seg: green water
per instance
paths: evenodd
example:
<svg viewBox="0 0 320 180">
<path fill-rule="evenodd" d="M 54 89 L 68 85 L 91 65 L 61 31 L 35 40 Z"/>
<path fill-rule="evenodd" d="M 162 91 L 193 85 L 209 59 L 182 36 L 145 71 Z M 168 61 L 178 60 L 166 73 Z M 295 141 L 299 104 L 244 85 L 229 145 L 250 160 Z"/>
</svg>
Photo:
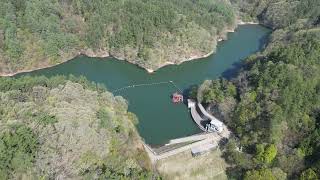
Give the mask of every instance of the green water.
<svg viewBox="0 0 320 180">
<path fill-rule="evenodd" d="M 237 70 L 237 63 L 249 55 L 262 49 L 270 32 L 270 30 L 258 25 L 242 25 L 233 33 L 228 33 L 228 40 L 219 43 L 216 53 L 207 58 L 186 62 L 178 66 L 172 65 L 162 68 L 154 73 L 150 74 L 134 65 L 111 58 L 104 58 L 106 59 L 97 58 L 79 57 L 60 65 L 53 67 L 22 74 L 51 76 L 58 75 L 67 75 L 72 74 L 76 76 L 82 75 L 92 81 L 105 84 L 110 91 L 129 85 L 151 83 L 167 81 L 174 81 L 178 87 L 184 90 L 192 85 L 199 84 L 207 79 L 214 79 L 220 76 L 229 77 Z M 139 119 L 139 123 L 137 127 L 140 134 L 148 144 L 162 144 L 171 139 L 201 132 L 191 118 L 186 105 L 182 104 L 174 104 L 171 102 L 170 95 L 177 90 L 172 84 L 160 84 L 160 85 L 136 87 L 115 93 L 115 95 L 120 95 L 126 98 L 129 103 L 129 110 L 137 115 Z"/>
</svg>

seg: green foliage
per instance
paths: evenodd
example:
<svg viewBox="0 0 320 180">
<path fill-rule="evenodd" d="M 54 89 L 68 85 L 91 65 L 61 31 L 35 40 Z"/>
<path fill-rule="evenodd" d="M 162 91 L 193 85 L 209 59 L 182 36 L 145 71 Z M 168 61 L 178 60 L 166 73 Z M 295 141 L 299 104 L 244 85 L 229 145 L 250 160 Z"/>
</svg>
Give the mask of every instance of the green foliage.
<svg viewBox="0 0 320 180">
<path fill-rule="evenodd" d="M 269 26 L 273 28 L 285 28 L 289 26 L 298 22 L 303 19 L 315 24 L 319 23 L 320 7 L 320 2 L 316 0 L 271 0 L 231 0 L 232 3 L 237 6 L 243 19 L 250 21 L 258 19 L 264 24 Z"/>
<path fill-rule="evenodd" d="M 273 172 L 269 169 L 262 169 L 258 170 L 253 170 L 246 172 L 244 179 L 245 180 L 276 180 L 276 179 L 272 173 Z"/>
<path fill-rule="evenodd" d="M 86 41 L 89 47 L 91 47 L 95 48 L 100 47 L 104 36 L 104 31 L 105 25 L 101 18 L 100 18 L 98 14 L 93 14 L 88 20 L 88 31 L 86 35 Z"/>
<path fill-rule="evenodd" d="M 43 77 L 27 77 L 16 78 L 0 78 L 0 175 L 0 179 L 18 179 L 26 177 L 33 179 L 44 177 L 54 180 L 57 176 L 64 178 L 77 178 L 81 177 L 89 179 L 150 179 L 158 177 L 150 169 L 150 163 L 145 151 L 141 149 L 141 140 L 134 125 L 138 122 L 134 114 L 127 112 L 128 108 L 127 102 L 121 97 L 115 97 L 101 86 L 90 82 L 83 77 L 77 78 L 73 76 L 67 77 L 61 76 L 49 78 Z M 72 159 L 61 164 L 61 159 Z M 59 171 L 58 175 L 54 171 Z"/>
<path fill-rule="evenodd" d="M 220 80 L 207 81 L 201 85 L 198 91 L 198 100 L 206 103 L 215 102 L 217 103 L 222 102 L 223 99 L 227 97 L 235 97 L 237 94 L 236 88 L 232 83 L 227 81 L 224 79 L 218 79 Z"/>
<path fill-rule="evenodd" d="M 260 163 L 269 164 L 274 160 L 277 154 L 277 149 L 274 144 L 267 145 L 259 144 L 256 147 L 256 157 L 255 157 Z"/>
<path fill-rule="evenodd" d="M 317 180 L 318 178 L 318 176 L 316 172 L 310 168 L 302 172 L 299 179 L 302 180 Z"/>
<path fill-rule="evenodd" d="M 316 128 L 316 118 L 313 114 L 320 103 L 319 98 L 318 87 L 320 82 L 319 75 L 319 47 L 320 41 L 315 39 L 307 41 L 291 43 L 284 48 L 277 48 L 262 59 L 257 59 L 250 65 L 246 71 L 248 75 L 249 90 L 245 90 L 240 96 L 240 100 L 233 115 L 233 120 L 230 125 L 240 137 L 242 145 L 248 148 L 248 153 L 251 146 L 256 146 L 256 153 L 255 158 L 260 163 L 269 165 L 276 159 L 277 151 L 276 144 L 281 144 L 287 148 L 294 150 L 294 148 L 288 144 L 295 144 L 295 146 L 300 146 L 300 156 L 314 156 L 317 145 L 318 130 Z M 289 159 L 278 161 L 279 165 L 290 175 L 303 166 L 300 161 L 297 153 L 292 155 Z M 274 145 L 263 146 L 262 142 Z M 289 166 L 282 163 L 287 163 L 291 164 L 289 169 Z M 286 152 L 279 152 L 281 154 Z"/>
<path fill-rule="evenodd" d="M 261 168 L 263 169 L 251 170 L 246 172 L 244 178 L 244 180 L 286 180 L 286 174 L 281 171 L 281 169 L 277 168 L 270 169 L 268 168 Z"/>
<path fill-rule="evenodd" d="M 189 90 L 188 95 L 189 98 L 197 99 L 198 89 L 200 87 L 196 86 L 192 86 Z"/>
<path fill-rule="evenodd" d="M 319 16 L 319 1 L 292 1 L 288 0 L 264 1 L 251 1 L 244 0 L 236 2 L 241 12 L 253 17 L 258 15 L 261 22 L 276 28 L 284 28 L 275 31 L 270 42 L 265 51 L 258 55 L 251 57 L 244 62 L 243 68 L 237 76 L 231 81 L 236 88 L 236 93 L 231 93 L 236 100 L 236 104 L 232 111 L 228 111 L 227 117 L 231 119 L 224 119 L 227 125 L 235 132 L 241 151 L 227 149 L 226 157 L 236 165 L 229 173 L 231 177 L 244 176 L 244 172 L 248 172 L 245 177 L 254 179 L 265 178 L 260 173 L 277 174 L 282 177 L 287 174 L 288 179 L 298 179 L 301 172 L 305 171 L 303 176 L 319 175 L 320 170 L 319 139 L 320 75 L 320 33 L 317 20 Z M 217 107 L 222 106 L 229 96 L 225 95 L 225 91 L 218 82 L 212 87 L 206 80 L 199 88 L 198 93 L 206 92 L 205 99 L 212 106 Z M 262 168 L 270 168 L 269 172 Z M 306 169 L 312 168 L 314 173 Z M 273 172 L 276 167 L 279 172 Z"/>
<path fill-rule="evenodd" d="M 48 125 L 56 123 L 58 121 L 56 117 L 51 115 L 45 114 L 47 113 L 43 113 L 39 115 L 38 114 L 36 118 L 35 118 L 38 123 L 45 126 L 46 125 Z"/>
<path fill-rule="evenodd" d="M 111 117 L 110 116 L 110 115 L 106 109 L 100 109 L 97 113 L 97 117 L 100 121 L 100 127 L 105 128 L 109 127 L 108 126 L 108 124 L 107 124 Z"/>
<path fill-rule="evenodd" d="M 123 159 L 124 164 L 119 161 L 113 162 L 112 161 L 102 165 L 102 166 L 98 168 L 101 174 L 99 175 L 99 179 L 103 180 L 104 179 L 114 179 L 133 180 L 131 179 L 138 180 L 146 180 L 156 178 L 156 176 L 150 172 L 149 172 L 144 169 L 142 169 L 136 164 L 132 161 Z M 87 175 L 89 179 L 90 175 L 89 176 Z"/>
<path fill-rule="evenodd" d="M 69 81 L 70 81 L 81 84 L 84 88 L 101 92 L 107 91 L 105 90 L 107 89 L 100 84 L 97 84 L 90 82 L 84 77 L 83 76 L 77 77 L 70 75 L 69 77 L 63 76 L 56 76 L 49 78 L 42 76 L 33 77 L 29 76 L 16 77 L 12 78 L 0 77 L 0 91 L 3 91 L 18 90 L 22 92 L 28 92 L 32 90 L 34 86 L 41 86 L 51 88 L 57 87 L 59 85 L 64 85 Z"/>
<path fill-rule="evenodd" d="M 1 133 L 0 138 L 0 176 L 5 179 L 12 178 L 13 174 L 23 173 L 32 167 L 35 160 L 36 153 L 39 146 L 39 143 L 36 136 L 31 129 L 25 126 L 15 126 L 17 127 L 12 127 L 5 131 Z"/>
<path fill-rule="evenodd" d="M 4 65 L 4 71 L 15 71 L 26 69 L 31 69 L 39 66 L 50 65 L 69 59 L 80 52 L 88 50 L 108 52 L 114 56 L 127 59 L 142 66 L 155 68 L 166 61 L 174 62 L 184 60 L 179 57 L 192 56 L 194 52 L 205 54 L 214 49 L 217 38 L 226 33 L 224 30 L 235 27 L 235 14 L 232 7 L 228 3 L 219 0 L 213 1 L 208 0 L 200 1 L 185 0 L 187 1 L 171 0 L 158 1 L 154 0 L 125 0 L 121 1 L 105 0 L 98 0 L 90 2 L 86 0 L 55 1 L 49 0 L 30 0 L 24 1 L 6 0 L 0 2 L 0 38 L 3 37 L 4 41 L 1 47 L 0 63 Z"/>
<path fill-rule="evenodd" d="M 317 152 L 320 147 L 320 129 L 316 129 L 315 131 L 301 142 L 300 145 L 299 149 L 304 156 L 311 156 Z"/>
</svg>

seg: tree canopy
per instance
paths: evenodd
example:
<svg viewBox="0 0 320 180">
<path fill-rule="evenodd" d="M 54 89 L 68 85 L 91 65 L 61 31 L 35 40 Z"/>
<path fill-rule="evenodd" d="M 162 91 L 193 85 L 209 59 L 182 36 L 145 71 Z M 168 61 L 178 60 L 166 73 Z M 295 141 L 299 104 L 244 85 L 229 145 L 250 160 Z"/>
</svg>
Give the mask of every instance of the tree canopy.
<svg viewBox="0 0 320 180">
<path fill-rule="evenodd" d="M 51 65 L 70 59 L 80 53 L 91 54 L 110 54 L 137 64 L 143 67 L 155 69 L 167 61 L 174 62 L 179 62 L 191 57 L 204 55 L 215 49 L 217 39 L 225 35 L 227 29 L 233 29 L 235 25 L 235 16 L 232 6 L 225 0 L 209 0 L 197 1 L 187 0 L 183 1 L 175 0 L 166 0 L 162 1 L 152 0 L 124 0 L 120 1 L 102 0 L 89 1 L 85 0 L 29 0 L 25 1 L 19 0 L 5 0 L 0 2 L 0 73 L 7 73 Z"/>
<path fill-rule="evenodd" d="M 115 97 L 100 85 L 92 83 L 83 78 L 58 76 L 49 78 L 43 77 L 0 78 L 0 179 L 72 179 L 154 179 L 158 177 L 151 169 L 149 160 L 144 150 L 139 136 L 134 126 L 137 122 L 136 116 L 126 110 L 128 106 L 123 98 Z"/>
<path fill-rule="evenodd" d="M 248 1 L 244 0 L 236 2 L 242 13 L 255 17 L 263 23 L 276 29 L 272 34 L 268 45 L 264 51 L 251 56 L 245 60 L 239 73 L 229 81 L 222 79 L 211 81 L 205 81 L 198 89 L 197 95 L 199 100 L 207 104 L 212 113 L 225 121 L 235 134 L 234 140 L 230 141 L 231 145 L 227 146 L 226 159 L 235 166 L 229 169 L 229 178 L 240 179 L 318 179 L 320 174 L 319 138 L 320 120 L 320 32 L 318 20 L 319 16 L 319 1 L 292 1 L 288 0 L 264 1 Z M 228 89 L 235 89 L 235 91 L 228 91 Z M 294 19 L 290 19 L 293 15 Z"/>
</svg>

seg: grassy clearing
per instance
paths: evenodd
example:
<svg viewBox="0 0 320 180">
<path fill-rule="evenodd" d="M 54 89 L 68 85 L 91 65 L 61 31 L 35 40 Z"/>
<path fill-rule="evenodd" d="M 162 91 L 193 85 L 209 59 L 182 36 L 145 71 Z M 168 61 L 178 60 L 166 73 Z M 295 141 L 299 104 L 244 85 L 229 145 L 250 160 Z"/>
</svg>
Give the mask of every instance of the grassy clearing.
<svg viewBox="0 0 320 180">
<path fill-rule="evenodd" d="M 185 180 L 200 179 L 204 180 L 209 179 L 223 180 L 227 178 L 225 171 L 228 165 L 221 156 L 221 150 L 217 150 L 201 156 L 196 157 L 192 157 L 190 151 L 175 155 L 165 159 L 158 161 L 156 166 L 160 174 L 166 179 L 170 179 L 179 180 L 181 179 Z"/>
</svg>

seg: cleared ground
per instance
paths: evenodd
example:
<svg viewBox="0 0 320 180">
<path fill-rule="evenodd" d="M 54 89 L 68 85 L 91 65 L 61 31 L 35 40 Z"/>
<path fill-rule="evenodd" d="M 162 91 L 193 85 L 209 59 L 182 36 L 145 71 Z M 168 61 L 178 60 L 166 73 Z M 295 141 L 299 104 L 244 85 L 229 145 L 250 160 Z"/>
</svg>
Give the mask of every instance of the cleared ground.
<svg viewBox="0 0 320 180">
<path fill-rule="evenodd" d="M 192 157 L 190 150 L 158 161 L 156 165 L 159 172 L 165 179 L 176 180 L 197 180 L 199 179 L 204 180 L 208 179 L 223 180 L 227 179 L 225 172 L 227 164 L 221 156 L 221 150 L 215 150 L 207 154 L 196 157 Z"/>
</svg>

